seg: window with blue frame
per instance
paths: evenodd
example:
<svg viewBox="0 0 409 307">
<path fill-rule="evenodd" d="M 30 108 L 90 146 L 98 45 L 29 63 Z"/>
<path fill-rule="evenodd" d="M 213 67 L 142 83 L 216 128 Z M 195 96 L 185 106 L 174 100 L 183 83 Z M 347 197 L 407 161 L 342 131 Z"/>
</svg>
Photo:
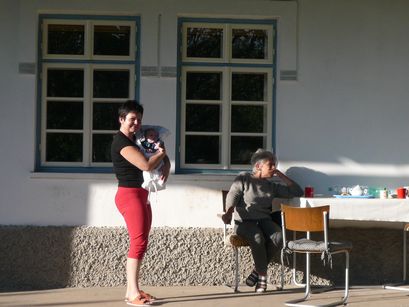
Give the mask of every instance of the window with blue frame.
<svg viewBox="0 0 409 307">
<path fill-rule="evenodd" d="M 231 170 L 248 169 L 251 155 L 258 148 L 271 149 L 274 145 L 274 114 L 276 46 L 276 20 L 245 20 L 180 18 L 179 22 L 180 34 L 179 42 L 181 51 L 179 55 L 178 101 L 180 118 L 179 153 L 178 167 L 181 172 L 194 172 L 211 170 Z"/>
<path fill-rule="evenodd" d="M 82 171 L 86 170 L 107 169 L 111 168 L 110 146 L 113 136 L 118 129 L 117 110 L 121 102 L 139 97 L 139 69 L 140 59 L 138 50 L 139 38 L 139 17 L 113 16 L 49 15 L 40 15 L 38 77 L 39 127 L 37 165 L 38 170 Z"/>
</svg>

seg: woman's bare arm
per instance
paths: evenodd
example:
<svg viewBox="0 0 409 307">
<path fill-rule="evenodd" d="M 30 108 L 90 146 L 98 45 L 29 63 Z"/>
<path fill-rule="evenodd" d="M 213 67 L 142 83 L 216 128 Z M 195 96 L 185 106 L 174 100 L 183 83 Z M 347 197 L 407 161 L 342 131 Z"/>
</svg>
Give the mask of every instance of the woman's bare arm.
<svg viewBox="0 0 409 307">
<path fill-rule="evenodd" d="M 161 169 L 161 181 L 162 179 L 165 183 L 169 177 L 170 171 L 171 166 L 170 161 L 167 155 L 163 158 L 164 164 L 162 168 Z"/>
<path fill-rule="evenodd" d="M 160 148 L 156 154 L 152 156 L 148 159 L 136 148 L 132 146 L 126 146 L 119 152 L 125 159 L 138 168 L 143 171 L 150 171 L 156 168 L 162 160 L 166 156 L 166 152 L 164 148 Z"/>
</svg>

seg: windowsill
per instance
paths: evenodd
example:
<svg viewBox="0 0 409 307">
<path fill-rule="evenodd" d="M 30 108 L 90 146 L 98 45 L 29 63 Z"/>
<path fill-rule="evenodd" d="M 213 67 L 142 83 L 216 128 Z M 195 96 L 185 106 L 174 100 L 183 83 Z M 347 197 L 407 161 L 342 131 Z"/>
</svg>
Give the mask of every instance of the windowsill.
<svg viewBox="0 0 409 307">
<path fill-rule="evenodd" d="M 32 179 L 66 179 L 99 180 L 116 181 L 116 178 L 114 174 L 102 173 L 83 173 L 43 172 L 31 172 L 29 178 Z M 194 181 L 209 182 L 231 182 L 238 175 L 236 174 L 176 174 L 172 173 L 169 178 L 169 181 L 177 183 L 178 182 Z"/>
<path fill-rule="evenodd" d="M 193 173 L 195 174 L 189 173 L 191 174 L 171 174 L 169 178 L 170 181 L 177 182 L 193 181 L 210 182 L 227 182 L 225 181 L 231 182 L 238 175 L 236 174 L 209 174 Z"/>
<path fill-rule="evenodd" d="M 31 172 L 29 178 L 32 179 L 73 179 L 94 180 L 107 180 L 111 181 L 114 180 L 116 181 L 115 175 L 111 173 L 70 173 L 44 172 Z"/>
</svg>

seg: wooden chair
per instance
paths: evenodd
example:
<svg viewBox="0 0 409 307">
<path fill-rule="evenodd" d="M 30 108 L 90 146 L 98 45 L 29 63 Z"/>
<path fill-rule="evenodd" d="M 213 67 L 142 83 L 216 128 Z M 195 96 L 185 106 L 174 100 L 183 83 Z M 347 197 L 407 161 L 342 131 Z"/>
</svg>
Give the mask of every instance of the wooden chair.
<svg viewBox="0 0 409 307">
<path fill-rule="evenodd" d="M 284 287 L 284 254 L 299 253 L 306 254 L 305 289 L 305 294 L 303 298 L 289 301 L 285 303 L 288 306 L 314 306 L 300 304 L 308 299 L 311 295 L 310 274 L 310 254 L 319 254 L 325 257 L 330 261 L 333 254 L 344 253 L 346 258 L 345 265 L 345 290 L 343 298 L 341 300 L 318 306 L 333 306 L 346 304 L 349 294 L 349 253 L 352 249 L 352 244 L 349 242 L 339 242 L 329 241 L 328 234 L 329 206 L 305 208 L 294 207 L 282 204 L 281 209 L 282 224 L 283 230 L 283 247 L 281 251 L 281 262 L 282 266 L 281 279 L 281 286 Z M 322 240 L 317 241 L 311 239 L 310 232 L 320 232 L 323 236 Z M 286 234 L 287 230 L 293 231 L 294 235 L 294 240 L 288 240 Z M 300 232 L 305 233 L 305 237 L 296 240 L 296 232 Z M 294 263 L 293 264 L 293 270 L 295 270 Z"/>
<path fill-rule="evenodd" d="M 246 239 L 236 234 L 232 233 L 228 233 L 228 225 L 224 223 L 224 234 L 223 239 L 225 246 L 229 246 L 233 249 L 234 263 L 234 280 L 232 285 L 234 292 L 238 292 L 239 280 L 239 259 L 240 257 L 239 252 L 239 248 L 249 246 L 249 244 Z M 226 198 L 228 191 L 222 190 L 222 196 L 223 212 L 226 212 Z M 233 222 L 234 224 L 234 219 Z"/>
</svg>

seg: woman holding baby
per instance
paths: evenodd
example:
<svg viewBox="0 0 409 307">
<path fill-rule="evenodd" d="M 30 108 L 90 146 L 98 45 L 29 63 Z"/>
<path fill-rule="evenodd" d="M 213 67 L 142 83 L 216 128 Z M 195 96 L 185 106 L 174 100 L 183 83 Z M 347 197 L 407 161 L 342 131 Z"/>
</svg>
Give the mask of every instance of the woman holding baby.
<svg viewBox="0 0 409 307">
<path fill-rule="evenodd" d="M 128 254 L 126 267 L 127 281 L 127 287 L 125 299 L 129 305 L 136 306 L 143 306 L 150 305 L 154 299 L 153 296 L 141 290 L 139 286 L 139 278 L 141 265 L 147 248 L 152 219 L 152 213 L 150 205 L 148 201 L 148 191 L 142 188 L 143 178 L 142 172 L 154 170 L 163 160 L 162 175 L 162 180 L 166 181 L 169 175 L 170 169 L 170 163 L 163 145 L 151 157 L 146 157 L 141 151 L 135 142 L 135 135 L 141 128 L 144 107 L 136 101 L 127 101 L 118 109 L 120 128 L 118 132 L 114 137 L 111 147 L 111 154 L 114 172 L 118 180 L 118 189 L 115 198 L 115 202 L 126 223 L 130 241 L 130 245 Z"/>
</svg>

